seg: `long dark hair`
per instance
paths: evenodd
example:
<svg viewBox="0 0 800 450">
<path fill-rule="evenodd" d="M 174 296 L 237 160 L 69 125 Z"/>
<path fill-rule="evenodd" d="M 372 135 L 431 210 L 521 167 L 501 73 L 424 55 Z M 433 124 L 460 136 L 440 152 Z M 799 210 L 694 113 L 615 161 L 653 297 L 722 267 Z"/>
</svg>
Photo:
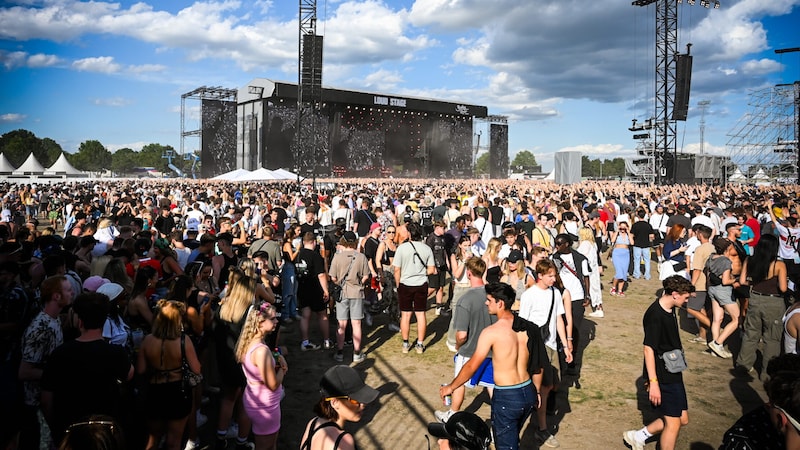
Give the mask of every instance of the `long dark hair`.
<svg viewBox="0 0 800 450">
<path fill-rule="evenodd" d="M 143 294 L 147 291 L 148 283 L 157 273 L 156 269 L 150 266 L 140 266 L 136 273 L 133 287 L 130 298 L 132 299 L 141 294 Z"/>
<path fill-rule="evenodd" d="M 766 279 L 773 261 L 777 261 L 779 242 L 777 236 L 770 234 L 762 234 L 756 246 L 755 245 L 753 255 L 748 258 L 747 269 L 747 274 L 754 284 Z"/>
</svg>

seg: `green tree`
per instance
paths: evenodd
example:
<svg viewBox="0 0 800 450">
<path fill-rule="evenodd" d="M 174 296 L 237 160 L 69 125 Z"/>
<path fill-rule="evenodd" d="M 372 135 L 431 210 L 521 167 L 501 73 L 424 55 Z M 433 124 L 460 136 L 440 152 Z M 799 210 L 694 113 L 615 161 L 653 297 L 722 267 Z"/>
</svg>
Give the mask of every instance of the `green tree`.
<svg viewBox="0 0 800 450">
<path fill-rule="evenodd" d="M 139 165 L 146 167 L 153 167 L 162 172 L 167 172 L 171 170 L 168 167 L 168 161 L 161 157 L 169 150 L 175 151 L 172 146 L 167 146 L 155 143 L 144 145 L 139 154 Z M 181 167 L 176 158 L 174 162 L 176 166 Z"/>
<path fill-rule="evenodd" d="M 37 158 L 43 166 L 48 167 L 55 163 L 63 152 L 62 146 L 50 138 L 43 138 L 40 143 L 41 145 L 41 154 L 36 154 Z"/>
<path fill-rule="evenodd" d="M 525 168 L 529 168 L 537 165 L 536 159 L 532 152 L 527 150 L 523 150 L 518 152 L 510 164 L 512 168 L 520 167 Z"/>
<path fill-rule="evenodd" d="M 129 148 L 122 148 L 113 153 L 112 156 L 111 170 L 115 173 L 120 174 L 126 174 L 132 172 L 132 168 L 139 166 L 138 162 L 139 156 L 135 151 Z"/>
<path fill-rule="evenodd" d="M 0 137 L 0 150 L 14 167 L 19 167 L 27 158 L 32 151 L 35 157 L 40 152 L 41 146 L 41 141 L 30 131 L 22 129 L 18 129 L 4 134 Z M 39 161 L 46 167 L 45 162 Z"/>
<path fill-rule="evenodd" d="M 487 175 L 489 172 L 489 152 L 486 152 L 477 158 L 474 170 L 474 175 L 476 176 Z"/>
<path fill-rule="evenodd" d="M 97 140 L 89 140 L 80 144 L 78 151 L 71 158 L 68 156 L 71 164 L 77 169 L 87 171 L 99 172 L 105 170 L 111 169 L 112 161 L 111 153 Z"/>
</svg>

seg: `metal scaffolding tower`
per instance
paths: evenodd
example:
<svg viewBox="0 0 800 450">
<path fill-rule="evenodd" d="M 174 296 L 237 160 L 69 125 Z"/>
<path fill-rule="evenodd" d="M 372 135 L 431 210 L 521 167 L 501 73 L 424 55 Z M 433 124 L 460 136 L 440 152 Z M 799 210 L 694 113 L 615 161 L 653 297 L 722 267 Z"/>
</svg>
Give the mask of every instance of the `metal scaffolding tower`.
<svg viewBox="0 0 800 450">
<path fill-rule="evenodd" d="M 678 12 L 677 6 L 682 0 L 634 0 L 631 5 L 644 7 L 655 3 L 656 15 L 656 47 L 655 113 L 653 155 L 647 155 L 649 160 L 653 161 L 653 168 L 647 172 L 655 173 L 655 181 L 661 184 L 670 183 L 676 179 L 674 171 L 677 166 L 677 128 L 673 113 L 675 104 L 677 59 L 679 55 L 677 48 Z M 712 5 L 709 0 L 701 0 L 701 6 L 708 8 Z M 672 173 L 667 173 L 664 161 L 669 161 L 666 165 L 672 167 Z M 720 5 L 719 1 L 714 0 L 713 5 L 714 9 L 718 9 Z M 689 5 L 694 5 L 696 0 L 688 0 Z"/>
<path fill-rule="evenodd" d="M 315 183 L 316 179 L 318 160 L 317 143 L 326 141 L 317 139 L 320 132 L 319 122 L 316 114 L 321 98 L 322 60 L 322 37 L 317 35 L 317 0 L 299 0 L 298 59 L 298 88 L 297 95 L 295 168 L 299 184 L 301 175 L 305 176 L 309 171 Z"/>
<path fill-rule="evenodd" d="M 784 84 L 752 91 L 749 96 L 748 111 L 736 125 L 727 144 L 731 160 L 750 182 L 768 182 L 788 184 L 798 183 L 798 132 L 800 124 L 800 81 L 793 84 Z"/>
<path fill-rule="evenodd" d="M 191 91 L 181 95 L 181 132 L 180 157 L 188 160 L 192 158 L 186 154 L 186 138 L 198 137 L 200 141 L 196 149 L 198 152 L 202 147 L 202 132 L 203 128 L 202 119 L 202 100 L 236 101 L 238 93 L 236 89 L 230 89 L 217 86 L 215 87 L 202 86 Z M 199 100 L 200 104 L 198 110 L 199 128 L 190 130 L 187 130 L 186 99 L 191 100 Z M 190 149 L 190 155 L 194 151 Z"/>
</svg>

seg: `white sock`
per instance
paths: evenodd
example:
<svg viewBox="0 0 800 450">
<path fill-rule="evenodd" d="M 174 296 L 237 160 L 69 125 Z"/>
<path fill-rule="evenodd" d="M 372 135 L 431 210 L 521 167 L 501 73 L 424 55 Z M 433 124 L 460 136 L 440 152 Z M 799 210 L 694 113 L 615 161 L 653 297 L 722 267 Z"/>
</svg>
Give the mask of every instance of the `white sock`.
<svg viewBox="0 0 800 450">
<path fill-rule="evenodd" d="M 642 429 L 637 431 L 635 434 L 635 438 L 638 442 L 642 442 L 643 443 L 652 436 L 652 434 L 648 432 L 647 428 L 643 427 Z"/>
</svg>

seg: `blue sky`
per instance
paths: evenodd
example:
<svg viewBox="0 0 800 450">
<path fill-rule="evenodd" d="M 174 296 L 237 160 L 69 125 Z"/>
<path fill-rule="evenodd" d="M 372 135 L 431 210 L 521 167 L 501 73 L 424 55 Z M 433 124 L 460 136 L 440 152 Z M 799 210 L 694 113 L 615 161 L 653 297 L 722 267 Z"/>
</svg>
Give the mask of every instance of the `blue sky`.
<svg viewBox="0 0 800 450">
<path fill-rule="evenodd" d="M 509 115 L 509 153 L 530 149 L 546 170 L 552 167 L 553 153 L 563 149 L 580 150 L 591 158 L 627 157 L 634 153 L 635 144 L 627 128 L 634 117 L 642 120 L 654 114 L 654 7 L 632 7 L 630 0 L 360 0 L 318 0 L 318 33 L 325 36 L 323 85 L 333 87 L 466 102 L 488 106 L 490 114 Z M 292 82 L 297 80 L 298 0 L 89 2 L 65 0 L 0 1 L 0 133 L 22 128 L 58 141 L 66 151 L 75 152 L 82 141 L 96 139 L 112 151 L 128 146 L 136 150 L 151 142 L 180 148 L 180 95 L 203 85 L 240 88 L 256 77 Z M 800 0 L 722 0 L 718 10 L 679 4 L 679 49 L 691 41 L 694 64 L 689 121 L 678 123 L 678 146 L 688 152 L 698 152 L 700 139 L 698 100 L 711 101 L 706 113 L 705 152 L 727 155 L 726 144 L 736 123 L 746 111 L 748 90 L 800 80 L 800 52 L 776 55 L 774 49 L 800 46 Z M 189 102 L 189 129 L 197 128 L 195 105 Z"/>
</svg>

